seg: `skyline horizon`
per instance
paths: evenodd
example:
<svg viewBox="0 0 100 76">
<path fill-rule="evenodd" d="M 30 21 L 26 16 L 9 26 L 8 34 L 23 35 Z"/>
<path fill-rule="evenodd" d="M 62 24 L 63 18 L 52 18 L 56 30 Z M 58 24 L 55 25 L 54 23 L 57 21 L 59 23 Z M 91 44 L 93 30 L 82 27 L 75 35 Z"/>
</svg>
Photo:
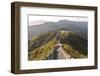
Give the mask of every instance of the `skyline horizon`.
<svg viewBox="0 0 100 76">
<path fill-rule="evenodd" d="M 29 22 L 28 21 L 28 26 L 38 25 L 43 24 L 49 22 L 57 23 L 57 22 L 65 20 L 67 21 L 80 22 L 89 22 L 87 21 L 78 21 L 65 19 L 60 19 L 62 20 L 55 21 L 43 20 L 37 20 Z"/>
<path fill-rule="evenodd" d="M 41 23 L 50 22 L 59 22 L 61 20 L 73 21 L 78 22 L 88 22 L 88 17 L 80 17 L 76 16 L 78 17 L 74 16 L 67 16 L 69 17 L 65 16 L 61 17 L 62 16 L 51 16 L 37 15 L 29 15 L 28 18 L 28 24 L 29 26 L 34 25 L 43 24 Z"/>
</svg>

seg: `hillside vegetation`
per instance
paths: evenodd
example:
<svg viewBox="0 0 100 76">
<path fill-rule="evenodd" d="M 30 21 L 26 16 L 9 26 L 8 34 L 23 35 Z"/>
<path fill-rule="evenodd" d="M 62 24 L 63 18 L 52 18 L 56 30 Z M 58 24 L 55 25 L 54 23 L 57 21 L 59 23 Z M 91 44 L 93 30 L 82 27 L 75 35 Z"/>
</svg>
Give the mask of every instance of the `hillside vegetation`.
<svg viewBox="0 0 100 76">
<path fill-rule="evenodd" d="M 42 34 L 38 36 L 33 36 L 32 40 L 29 42 L 28 56 L 28 60 L 47 60 L 48 57 L 53 53 L 54 47 L 57 43 L 58 40 L 57 35 L 59 35 L 59 40 L 61 43 L 61 44 L 65 45 L 61 48 L 65 49 L 63 50 L 72 56 L 71 57 L 76 59 L 79 58 L 85 58 L 89 57 L 86 55 L 88 55 L 87 44 L 87 40 L 86 40 L 80 36 L 78 34 L 71 31 L 63 31 L 59 30 L 61 31 L 55 31 L 54 33 L 54 31 L 46 33 L 47 34 Z"/>
<path fill-rule="evenodd" d="M 61 33 L 61 39 L 60 40 L 62 44 L 67 44 L 71 46 L 72 48 L 76 50 L 80 53 L 87 56 L 88 55 L 87 48 L 88 48 L 87 44 L 87 40 L 81 37 L 76 33 L 69 31 L 66 32 L 65 30 L 62 35 Z"/>
</svg>

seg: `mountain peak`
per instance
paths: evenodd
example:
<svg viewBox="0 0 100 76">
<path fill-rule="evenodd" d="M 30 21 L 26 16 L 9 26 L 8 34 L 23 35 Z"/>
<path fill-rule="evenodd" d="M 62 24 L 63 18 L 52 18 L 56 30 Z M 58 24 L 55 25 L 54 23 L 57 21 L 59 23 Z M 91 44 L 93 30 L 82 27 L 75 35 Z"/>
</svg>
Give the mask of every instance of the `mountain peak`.
<svg viewBox="0 0 100 76">
<path fill-rule="evenodd" d="M 64 20 L 60 20 L 57 22 L 65 22 L 70 20 L 62 19 Z"/>
</svg>

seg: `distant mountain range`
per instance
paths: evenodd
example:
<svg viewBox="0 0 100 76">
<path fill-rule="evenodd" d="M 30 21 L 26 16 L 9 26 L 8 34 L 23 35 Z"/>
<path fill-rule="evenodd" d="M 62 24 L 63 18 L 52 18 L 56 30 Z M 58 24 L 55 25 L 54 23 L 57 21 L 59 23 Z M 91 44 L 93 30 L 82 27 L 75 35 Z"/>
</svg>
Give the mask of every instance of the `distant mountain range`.
<svg viewBox="0 0 100 76">
<path fill-rule="evenodd" d="M 31 40 L 34 35 L 37 35 L 44 34 L 51 31 L 51 32 L 54 31 L 63 30 L 75 32 L 77 33 L 82 37 L 86 39 L 87 39 L 88 26 L 88 22 L 80 22 L 65 20 L 60 20 L 57 22 L 46 22 L 42 24 L 37 25 L 33 25 L 29 26 L 28 31 L 28 39 Z"/>
</svg>

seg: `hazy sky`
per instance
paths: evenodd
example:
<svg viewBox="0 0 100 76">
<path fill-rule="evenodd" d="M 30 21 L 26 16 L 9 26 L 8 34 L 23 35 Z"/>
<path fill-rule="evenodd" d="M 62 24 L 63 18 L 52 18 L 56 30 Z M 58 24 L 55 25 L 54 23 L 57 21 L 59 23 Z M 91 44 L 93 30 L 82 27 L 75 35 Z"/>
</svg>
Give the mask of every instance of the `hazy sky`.
<svg viewBox="0 0 100 76">
<path fill-rule="evenodd" d="M 87 22 L 88 20 L 88 18 L 86 17 L 79 17 L 65 16 L 60 17 L 62 16 L 50 16 L 36 15 L 30 15 L 28 16 L 29 26 L 34 25 L 36 25 L 44 23 L 47 21 L 52 22 L 58 22 L 60 20 L 65 20 L 78 21 L 83 21 Z"/>
</svg>

